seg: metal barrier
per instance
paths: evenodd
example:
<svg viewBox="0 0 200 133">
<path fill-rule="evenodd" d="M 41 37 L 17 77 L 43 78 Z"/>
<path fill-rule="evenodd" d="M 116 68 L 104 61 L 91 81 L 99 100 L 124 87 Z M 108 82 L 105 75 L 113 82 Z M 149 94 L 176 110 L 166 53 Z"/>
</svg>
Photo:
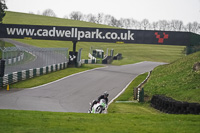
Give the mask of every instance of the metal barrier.
<svg viewBox="0 0 200 133">
<path fill-rule="evenodd" d="M 67 68 L 67 66 L 68 62 L 63 62 L 65 63 L 55 64 L 51 65 L 40 68 L 36 68 L 27 70 L 23 70 L 18 72 L 12 72 L 14 73 L 4 75 L 4 77 L 0 77 L 0 87 L 2 87 L 8 85 L 24 80 L 38 76 L 49 73 L 55 71 L 56 71 Z"/>
<path fill-rule="evenodd" d="M 10 74 L 14 72 L 18 72 L 23 70 L 27 70 L 36 68 L 40 68 L 46 66 L 48 66 L 54 64 L 59 64 L 63 62 L 68 62 L 68 48 L 46 48 L 28 47 L 17 46 L 15 47 L 8 47 L 0 48 L 0 49 L 2 52 L 2 59 L 4 59 L 6 61 L 5 66 L 5 74 Z"/>
</svg>

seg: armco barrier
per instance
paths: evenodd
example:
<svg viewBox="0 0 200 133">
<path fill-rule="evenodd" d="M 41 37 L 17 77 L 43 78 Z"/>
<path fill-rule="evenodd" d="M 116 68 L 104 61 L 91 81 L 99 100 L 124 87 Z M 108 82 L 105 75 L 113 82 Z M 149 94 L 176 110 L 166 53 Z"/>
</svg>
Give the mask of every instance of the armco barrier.
<svg viewBox="0 0 200 133">
<path fill-rule="evenodd" d="M 168 97 L 161 95 L 153 95 L 153 96 L 151 100 L 151 106 L 158 110 L 159 110 L 165 113 L 174 114 L 200 114 L 200 104 L 198 103 L 191 103 L 179 101 L 177 101 L 169 97 Z"/>
<path fill-rule="evenodd" d="M 111 64 L 112 60 L 113 62 L 113 57 L 111 56 L 107 56 L 102 60 L 102 64 Z"/>
<path fill-rule="evenodd" d="M 6 61 L 6 65 L 14 64 L 14 63 L 22 61 L 24 58 L 24 53 L 22 53 L 22 54 L 16 57 L 5 59 Z"/>
<path fill-rule="evenodd" d="M 150 76 L 152 71 L 148 72 L 148 75 L 145 80 L 141 83 L 137 87 L 133 89 L 133 94 L 135 94 L 133 96 L 134 97 L 134 100 L 138 100 L 139 102 L 144 102 L 144 88 L 141 87 L 145 84 Z M 141 95 L 143 97 L 143 99 L 139 99 L 139 95 Z M 142 90 L 142 92 L 140 90 Z M 141 88 L 142 88 L 142 89 Z M 141 92 L 141 93 L 140 93 Z M 141 98 L 141 97 L 140 98 Z"/>
<path fill-rule="evenodd" d="M 81 62 L 83 64 L 95 64 L 99 62 L 99 60 L 98 60 L 93 56 L 89 53 L 88 56 L 90 59 L 82 59 Z"/>
<path fill-rule="evenodd" d="M 55 71 L 67 68 L 68 61 L 64 63 L 58 64 L 54 64 L 50 66 L 46 66 L 42 68 L 28 69 L 30 70 L 24 70 L 20 72 L 13 72 L 12 74 L 8 74 L 3 77 L 0 77 L 0 87 L 7 86 L 5 85 L 12 84 L 18 82 L 22 80 L 25 80 L 33 77 L 38 76 L 49 73 Z"/>
<path fill-rule="evenodd" d="M 121 53 L 117 53 L 113 58 L 113 60 L 121 60 L 122 58 L 122 54 Z"/>
<path fill-rule="evenodd" d="M 83 64 L 96 64 L 97 62 L 97 60 L 93 59 L 82 59 L 81 62 Z"/>
</svg>

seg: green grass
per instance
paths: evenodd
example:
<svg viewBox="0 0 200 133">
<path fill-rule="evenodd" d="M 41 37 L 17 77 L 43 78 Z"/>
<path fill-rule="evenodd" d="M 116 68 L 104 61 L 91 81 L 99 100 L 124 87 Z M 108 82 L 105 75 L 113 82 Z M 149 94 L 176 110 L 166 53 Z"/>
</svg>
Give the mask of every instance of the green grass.
<svg viewBox="0 0 200 133">
<path fill-rule="evenodd" d="M 114 100 L 114 102 L 109 105 L 108 112 L 111 113 L 121 113 L 123 114 L 128 113 L 141 115 L 142 114 L 160 114 L 160 112 L 150 107 L 149 103 L 137 103 L 137 101 L 134 101 L 133 98 L 133 88 L 136 88 L 139 84 L 145 80 L 148 74 L 147 72 L 136 77 L 129 85 L 126 89 L 118 98 Z M 118 103 L 115 101 L 133 101 L 129 103 Z"/>
<path fill-rule="evenodd" d="M 16 46 L 10 43 L 6 42 L 5 42 L 1 40 L 0 41 L 0 46 L 1 48 L 6 47 L 13 47 Z"/>
<path fill-rule="evenodd" d="M 3 49 L 5 48 L 3 47 L 14 47 L 14 45 L 10 43 L 2 41 L 1 39 L 0 41 L 0 48 Z M 0 49 L 0 58 L 2 58 L 2 51 Z"/>
<path fill-rule="evenodd" d="M 145 94 L 151 96 L 155 94 L 163 94 L 167 96 L 171 97 L 177 100 L 192 102 L 196 102 L 200 103 L 200 73 L 198 72 L 193 71 L 193 66 L 195 63 L 200 61 L 200 52 L 195 53 L 178 60 L 177 61 L 167 65 L 159 66 L 155 68 L 151 75 L 149 80 L 145 86 L 144 85 Z"/>
<path fill-rule="evenodd" d="M 114 54 L 121 53 L 122 53 L 123 59 L 118 61 L 115 61 L 111 64 L 116 65 L 122 65 L 135 63 L 143 61 L 150 61 L 163 62 L 167 62 L 169 63 L 180 58 L 184 56 L 183 51 L 185 47 L 183 46 L 162 45 L 142 44 L 125 44 L 107 43 L 87 42 L 78 42 L 77 45 L 77 50 L 83 47 L 82 52 L 82 58 L 84 59 L 88 59 L 88 53 L 90 52 L 90 48 L 91 46 L 96 47 L 101 47 L 104 51 L 106 54 L 107 49 L 114 49 Z M 15 39 L 18 41 L 39 47 L 65 47 L 69 48 L 69 52 L 73 50 L 73 46 L 72 42 L 66 41 L 59 41 L 35 40 Z"/>
<path fill-rule="evenodd" d="M 198 115 L 163 115 L 165 114 L 156 115 L 142 114 L 144 115 L 132 114 L 93 114 L 71 113 L 62 113 L 50 112 L 28 111 L 0 110 L 0 128 L 1 132 L 6 133 L 14 132 L 15 133 L 64 133 L 68 132 L 79 133 L 81 132 L 86 133 L 103 133 L 101 132 L 110 133 L 117 133 L 140 132 L 146 132 L 153 133 L 157 132 L 168 133 L 177 133 L 177 132 L 181 133 L 185 132 L 194 133 L 198 133 L 200 130 L 200 120 L 199 122 L 200 116 Z"/>
<path fill-rule="evenodd" d="M 126 89 L 121 95 L 119 95 L 121 96 L 114 100 L 117 101 L 129 101 L 133 100 L 133 88 L 136 88 L 139 84 L 145 80 L 148 74 L 149 73 L 145 73 L 143 74 L 142 74 L 136 77 L 129 85 Z"/>
<path fill-rule="evenodd" d="M 65 19 L 53 17 L 44 16 L 40 15 L 36 15 L 32 14 L 22 13 L 8 11 L 7 10 L 6 15 L 3 20 L 3 23 L 6 24 L 20 24 L 37 25 L 41 25 L 58 26 L 66 26 L 83 27 L 90 27 L 107 28 L 113 28 L 113 27 L 105 25 L 98 24 L 92 23 L 81 21 L 72 20 L 68 19 Z"/>
</svg>

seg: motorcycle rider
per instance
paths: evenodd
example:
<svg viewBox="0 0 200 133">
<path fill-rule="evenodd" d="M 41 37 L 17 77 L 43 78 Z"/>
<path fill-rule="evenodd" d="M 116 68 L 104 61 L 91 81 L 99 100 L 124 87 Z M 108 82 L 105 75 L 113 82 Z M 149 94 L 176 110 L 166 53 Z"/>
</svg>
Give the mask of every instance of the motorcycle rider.
<svg viewBox="0 0 200 133">
<path fill-rule="evenodd" d="M 104 92 L 104 94 L 98 97 L 98 100 L 94 100 L 91 105 L 90 111 L 91 111 L 93 106 L 95 105 L 93 104 L 98 104 L 96 103 L 100 102 L 101 99 L 104 99 L 106 102 L 106 106 L 108 103 L 108 98 L 109 94 L 106 92 L 108 91 Z"/>
</svg>

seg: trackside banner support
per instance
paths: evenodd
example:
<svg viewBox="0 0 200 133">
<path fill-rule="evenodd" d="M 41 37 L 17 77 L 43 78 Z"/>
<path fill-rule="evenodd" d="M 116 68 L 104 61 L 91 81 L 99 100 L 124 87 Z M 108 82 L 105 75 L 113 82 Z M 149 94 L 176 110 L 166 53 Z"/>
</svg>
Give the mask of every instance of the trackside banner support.
<svg viewBox="0 0 200 133">
<path fill-rule="evenodd" d="M 76 51 L 76 47 L 77 41 L 73 41 L 73 50 L 74 54 Z"/>
<path fill-rule="evenodd" d="M 163 31 L 141 30 L 120 29 L 104 28 L 97 28 L 77 27 L 55 26 L 32 25 L 27 25 L 5 24 L 0 24 L 0 38 L 20 38 L 33 39 L 52 40 L 56 40 L 71 41 L 75 42 L 79 41 L 86 42 L 107 42 L 123 44 L 124 43 L 128 43 L 149 44 L 157 44 L 174 45 L 191 46 L 191 34 L 195 33 L 183 32 Z M 196 34 L 198 37 L 200 36 Z"/>
<path fill-rule="evenodd" d="M 71 54 L 71 56 L 69 60 L 69 64 L 74 64 L 72 65 L 77 66 L 77 60 L 78 52 L 76 52 L 76 47 L 77 41 L 72 41 L 73 43 L 73 52 L 71 52 L 70 56 Z"/>
</svg>

